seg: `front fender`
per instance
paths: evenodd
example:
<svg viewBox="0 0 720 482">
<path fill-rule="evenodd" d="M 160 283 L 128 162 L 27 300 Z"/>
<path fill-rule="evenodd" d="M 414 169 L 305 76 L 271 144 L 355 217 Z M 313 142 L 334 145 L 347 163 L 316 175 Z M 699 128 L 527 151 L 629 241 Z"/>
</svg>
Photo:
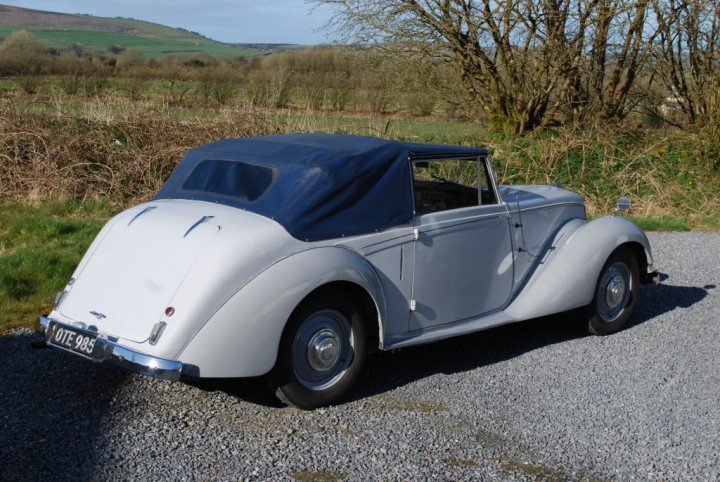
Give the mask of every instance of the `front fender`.
<svg viewBox="0 0 720 482">
<path fill-rule="evenodd" d="M 621 245 L 635 243 L 643 247 L 648 265 L 653 263 L 650 245 L 645 233 L 633 223 L 620 216 L 606 216 L 588 222 L 578 219 L 571 220 L 557 233 L 550 248 L 545 253 L 533 275 L 515 299 L 506 309 L 506 313 L 515 320 L 525 320 L 569 310 L 587 305 L 592 301 L 598 277 L 603 266 L 611 253 Z"/>
<path fill-rule="evenodd" d="M 246 377 L 263 375 L 270 371 L 276 362 L 280 341 L 285 325 L 293 311 L 306 296 L 320 286 L 337 281 L 352 282 L 364 288 L 374 300 L 380 320 L 384 320 L 386 306 L 380 282 L 372 267 L 361 255 L 349 249 L 340 247 L 319 247 L 294 254 L 274 264 L 251 280 L 222 306 L 187 344 L 178 357 L 184 363 L 194 367 L 187 374 L 202 377 Z"/>
</svg>

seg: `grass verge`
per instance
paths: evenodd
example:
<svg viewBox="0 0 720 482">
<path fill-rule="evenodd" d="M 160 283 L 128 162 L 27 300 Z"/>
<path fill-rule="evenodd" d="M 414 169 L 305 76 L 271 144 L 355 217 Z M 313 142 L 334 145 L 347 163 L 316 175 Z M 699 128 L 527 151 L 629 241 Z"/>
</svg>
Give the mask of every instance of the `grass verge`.
<svg viewBox="0 0 720 482">
<path fill-rule="evenodd" d="M 108 205 L 100 202 L 57 201 L 32 205 L 8 204 L 0 205 L 0 334 L 13 327 L 32 327 L 38 314 L 49 312 L 56 292 L 62 289 L 72 272 L 96 234 L 114 210 Z"/>
<path fill-rule="evenodd" d="M 645 231 L 666 231 L 679 232 L 691 230 L 690 224 L 690 220 L 680 217 L 669 216 L 651 217 L 625 216 L 632 221 Z M 699 221 L 704 224 L 708 222 Z"/>
</svg>

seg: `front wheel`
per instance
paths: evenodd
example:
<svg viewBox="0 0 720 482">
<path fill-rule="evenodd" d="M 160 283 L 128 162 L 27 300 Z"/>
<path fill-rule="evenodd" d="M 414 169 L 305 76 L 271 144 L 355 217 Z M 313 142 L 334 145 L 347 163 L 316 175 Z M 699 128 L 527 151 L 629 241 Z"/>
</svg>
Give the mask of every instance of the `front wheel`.
<svg viewBox="0 0 720 482">
<path fill-rule="evenodd" d="M 627 322 L 634 308 L 638 293 L 639 277 L 639 267 L 637 259 L 633 252 L 627 248 L 619 248 L 611 254 L 600 273 L 597 283 L 594 297 L 592 303 L 587 307 L 588 317 L 588 331 L 595 335 L 607 335 L 619 331 Z"/>
<path fill-rule="evenodd" d="M 269 377 L 269 381 L 277 397 L 286 404 L 305 409 L 310 409 L 335 403 L 348 392 L 362 370 L 366 351 L 366 338 L 362 312 L 353 301 L 343 297 L 342 293 L 333 292 L 314 296 L 300 305 L 291 316 L 282 338 L 277 363 Z"/>
</svg>

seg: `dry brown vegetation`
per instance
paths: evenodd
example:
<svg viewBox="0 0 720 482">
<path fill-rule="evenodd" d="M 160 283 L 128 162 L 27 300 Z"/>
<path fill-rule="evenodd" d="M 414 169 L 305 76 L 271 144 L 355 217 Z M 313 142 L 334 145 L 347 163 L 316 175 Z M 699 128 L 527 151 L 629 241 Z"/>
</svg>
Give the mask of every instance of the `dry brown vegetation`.
<svg viewBox="0 0 720 482">
<path fill-rule="evenodd" d="M 69 112 L 32 112 L 4 101 L 0 107 L 0 201 L 36 201 L 62 198 L 85 199 L 105 198 L 121 203 L 144 199 L 157 191 L 187 149 L 215 139 L 276 133 L 279 128 L 264 120 L 260 114 L 231 114 L 224 120 L 196 122 L 182 122 L 148 111 L 132 109 L 119 113 L 101 107 L 87 115 L 73 115 Z"/>
<path fill-rule="evenodd" d="M 0 202 L 33 202 L 59 199 L 108 200 L 119 208 L 147 199 L 158 191 L 186 149 L 221 138 L 299 131 L 328 131 L 319 117 L 294 118 L 261 110 L 230 108 L 217 111 L 212 118 L 178 118 L 173 111 L 138 106 L 126 100 L 113 104 L 87 104 L 82 111 L 59 108 L 37 110 L 31 105 L 20 108 L 14 101 L 0 101 Z M 492 136 L 480 130 L 475 137 L 456 137 L 450 128 L 434 140 L 489 146 L 495 153 L 496 172 L 501 183 L 514 184 L 559 182 L 585 196 L 590 214 L 602 214 L 611 210 L 615 197 L 629 194 L 633 200 L 633 213 L 642 216 L 673 216 L 681 220 L 684 226 L 716 228 L 720 221 L 720 178 L 713 164 L 719 143 L 701 135 L 675 131 L 621 130 L 604 127 L 580 130 L 564 128 L 540 135 L 517 138 Z M 392 126 L 379 134 L 388 137 L 418 141 L 415 132 Z M 343 132 L 368 134 L 349 125 Z"/>
</svg>

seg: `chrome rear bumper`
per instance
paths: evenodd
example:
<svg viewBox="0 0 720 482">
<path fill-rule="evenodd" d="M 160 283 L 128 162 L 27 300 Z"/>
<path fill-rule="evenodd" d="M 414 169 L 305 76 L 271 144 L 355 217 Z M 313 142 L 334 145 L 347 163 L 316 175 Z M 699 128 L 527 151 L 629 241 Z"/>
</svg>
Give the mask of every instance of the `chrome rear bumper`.
<svg viewBox="0 0 720 482">
<path fill-rule="evenodd" d="M 97 336 L 92 354 L 92 361 L 97 363 L 109 361 L 135 372 L 152 377 L 170 380 L 177 380 L 181 377 L 183 366 L 182 362 L 175 360 L 170 360 L 152 356 L 124 347 L 109 339 Z M 67 351 L 48 342 L 46 333 L 50 320 L 47 316 L 40 316 L 37 321 L 37 331 L 45 336 L 47 345 L 61 350 Z"/>
</svg>

